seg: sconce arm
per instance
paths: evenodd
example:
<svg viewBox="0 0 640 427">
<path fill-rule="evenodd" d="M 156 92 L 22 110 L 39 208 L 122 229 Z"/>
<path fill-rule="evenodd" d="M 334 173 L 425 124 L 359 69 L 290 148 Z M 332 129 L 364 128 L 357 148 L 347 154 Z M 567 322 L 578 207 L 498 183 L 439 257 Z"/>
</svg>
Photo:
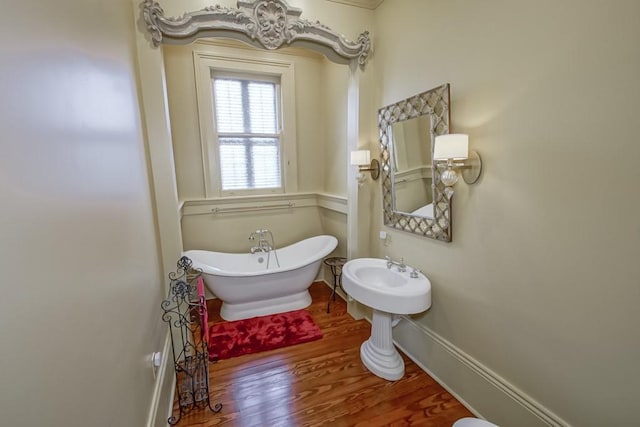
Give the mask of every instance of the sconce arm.
<svg viewBox="0 0 640 427">
<path fill-rule="evenodd" d="M 378 160 L 376 159 L 372 159 L 370 164 L 369 167 L 363 166 L 359 166 L 359 172 L 370 172 L 373 180 L 377 180 L 379 178 L 380 174 L 380 164 Z"/>
<path fill-rule="evenodd" d="M 461 174 L 464 180 L 468 184 L 473 184 L 478 180 L 482 170 L 482 161 L 480 156 L 476 150 L 469 150 L 469 157 L 464 160 L 453 160 L 455 159 L 439 160 L 435 160 L 436 167 L 440 169 L 462 169 Z"/>
</svg>

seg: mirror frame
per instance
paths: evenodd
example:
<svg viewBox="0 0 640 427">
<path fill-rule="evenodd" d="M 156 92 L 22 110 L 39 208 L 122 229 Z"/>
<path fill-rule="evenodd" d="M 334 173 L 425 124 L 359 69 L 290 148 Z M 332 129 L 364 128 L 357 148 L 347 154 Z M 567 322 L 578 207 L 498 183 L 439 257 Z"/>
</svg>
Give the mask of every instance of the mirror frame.
<svg viewBox="0 0 640 427">
<path fill-rule="evenodd" d="M 394 192 L 392 162 L 392 154 L 393 144 L 390 130 L 393 123 L 425 115 L 430 115 L 431 154 L 433 150 L 435 137 L 441 135 L 449 133 L 450 125 L 450 85 L 447 83 L 414 96 L 382 108 L 378 112 L 379 141 L 381 151 L 383 216 L 385 225 L 399 230 L 450 243 L 452 239 L 452 202 L 453 190 L 445 186 L 441 180 L 441 172 L 431 158 L 434 217 L 430 218 L 412 215 L 394 210 Z"/>
</svg>

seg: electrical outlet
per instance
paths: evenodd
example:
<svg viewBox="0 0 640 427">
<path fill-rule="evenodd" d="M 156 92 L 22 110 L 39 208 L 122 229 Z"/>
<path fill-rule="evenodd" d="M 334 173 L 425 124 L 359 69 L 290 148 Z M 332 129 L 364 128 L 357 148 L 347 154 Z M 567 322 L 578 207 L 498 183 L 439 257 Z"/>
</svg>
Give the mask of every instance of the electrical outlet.
<svg viewBox="0 0 640 427">
<path fill-rule="evenodd" d="M 154 380 L 156 378 L 157 374 L 157 372 L 162 363 L 162 353 L 160 352 L 153 352 L 151 355 L 150 359 L 153 376 Z"/>
<path fill-rule="evenodd" d="M 381 230 L 379 233 L 379 238 L 384 246 L 389 246 L 391 242 L 391 235 L 386 232 Z"/>
</svg>

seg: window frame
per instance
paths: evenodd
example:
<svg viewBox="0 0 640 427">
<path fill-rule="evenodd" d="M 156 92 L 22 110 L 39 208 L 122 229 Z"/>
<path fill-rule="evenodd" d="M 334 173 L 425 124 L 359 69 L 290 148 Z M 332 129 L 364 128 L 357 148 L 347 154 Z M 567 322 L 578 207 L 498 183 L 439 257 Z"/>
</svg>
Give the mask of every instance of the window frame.
<svg viewBox="0 0 640 427">
<path fill-rule="evenodd" d="M 223 196 L 232 196 L 250 194 L 264 194 L 272 193 L 279 194 L 284 193 L 283 153 L 282 138 L 282 106 L 281 85 L 279 77 L 261 74 L 235 73 L 226 71 L 212 70 L 211 71 L 212 87 L 215 86 L 215 79 L 220 79 L 241 80 L 245 82 L 256 82 L 273 84 L 275 91 L 275 106 L 276 128 L 274 133 L 265 134 L 263 133 L 249 133 L 221 132 L 216 125 L 217 121 L 215 103 L 215 91 L 212 91 L 212 102 L 214 103 L 213 114 L 213 118 L 215 137 L 215 142 L 219 155 L 221 150 L 221 145 L 220 140 L 223 138 L 237 138 L 242 139 L 261 138 L 272 138 L 277 140 L 278 150 L 278 165 L 280 178 L 278 187 L 264 188 L 247 188 L 241 189 L 225 190 L 222 185 L 222 164 L 219 165 L 220 193 Z M 250 171 L 247 175 L 254 175 Z"/>
<path fill-rule="evenodd" d="M 258 57 L 247 57 L 240 55 L 216 54 L 209 52 L 193 51 L 200 134 L 205 181 L 204 185 L 206 198 L 293 193 L 297 192 L 297 156 L 295 102 L 295 79 L 294 64 L 289 61 L 267 58 L 262 55 Z M 278 81 L 280 95 L 278 116 L 280 135 L 281 187 L 268 189 L 222 190 L 221 180 L 218 136 L 215 124 L 213 90 L 213 76 L 247 77 L 267 81 Z"/>
</svg>

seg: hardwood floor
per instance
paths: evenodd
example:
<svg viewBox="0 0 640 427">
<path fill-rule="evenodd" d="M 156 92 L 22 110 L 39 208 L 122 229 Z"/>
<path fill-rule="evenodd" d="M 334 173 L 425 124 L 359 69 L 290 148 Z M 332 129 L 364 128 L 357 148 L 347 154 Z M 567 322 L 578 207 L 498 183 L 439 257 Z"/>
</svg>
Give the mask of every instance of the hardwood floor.
<svg viewBox="0 0 640 427">
<path fill-rule="evenodd" d="M 261 353 L 222 360 L 210 366 L 210 393 L 212 404 L 222 403 L 222 410 L 216 414 L 206 409 L 192 411 L 177 424 L 182 427 L 237 426 L 401 426 L 410 425 L 450 427 L 456 419 L 473 415 L 428 375 L 403 355 L 406 366 L 405 376 L 400 381 L 390 382 L 374 376 L 361 364 L 359 352 L 361 343 L 369 337 L 370 325 L 366 320 L 355 321 L 346 312 L 346 304 L 338 297 L 331 305 L 331 314 L 325 313 L 330 291 L 324 283 L 314 283 L 310 290 L 314 302 L 308 309 L 323 332 L 323 338 L 317 341 Z M 219 314 L 219 300 L 208 301 L 210 324 L 221 321 Z"/>
</svg>

